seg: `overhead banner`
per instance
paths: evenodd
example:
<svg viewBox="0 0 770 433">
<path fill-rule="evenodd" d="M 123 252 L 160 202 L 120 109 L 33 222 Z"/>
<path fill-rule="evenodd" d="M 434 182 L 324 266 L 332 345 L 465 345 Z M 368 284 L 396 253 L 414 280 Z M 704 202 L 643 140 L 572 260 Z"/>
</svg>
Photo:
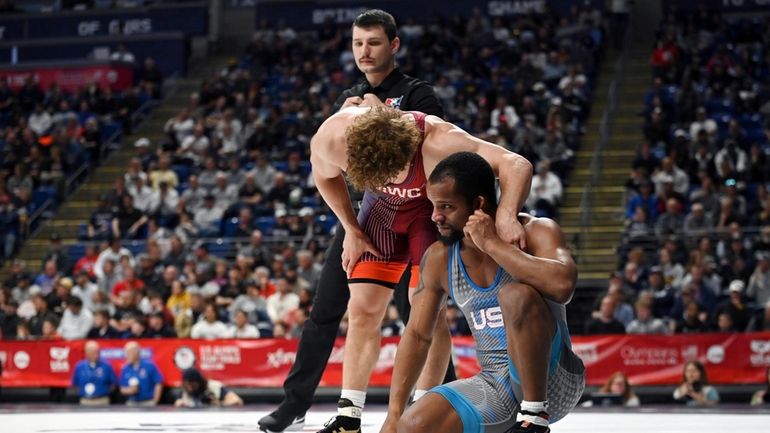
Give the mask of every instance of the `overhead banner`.
<svg viewBox="0 0 770 433">
<path fill-rule="evenodd" d="M 720 11 L 724 13 L 754 11 L 770 11 L 770 0 L 702 0 L 698 1 L 686 0 L 663 0 L 662 4 L 664 12 L 673 6 L 680 11 L 685 12 L 691 12 L 703 9 Z"/>
<path fill-rule="evenodd" d="M 134 73 L 133 68 L 126 65 L 114 64 L 94 64 L 70 65 L 66 64 L 25 68 L 4 68 L 0 65 L 0 76 L 8 80 L 12 90 L 20 90 L 25 84 L 29 78 L 35 79 L 43 90 L 48 89 L 52 83 L 57 83 L 65 92 L 78 92 L 90 84 L 95 83 L 101 88 L 109 87 L 113 91 L 120 92 L 133 85 Z"/>
<path fill-rule="evenodd" d="M 583 360 L 587 369 L 587 385 L 600 386 L 616 371 L 625 371 L 633 385 L 668 385 L 681 383 L 683 363 L 697 359 L 705 364 L 711 384 L 757 384 L 766 381 L 765 371 L 770 365 L 770 332 L 745 334 L 708 334 L 665 336 L 578 336 L 573 338 L 573 349 Z M 297 344 L 296 340 L 272 339 L 237 340 L 203 340 L 155 339 L 139 340 L 143 357 L 154 361 L 163 374 L 166 386 L 180 386 L 180 369 L 195 365 L 208 377 L 236 387 L 280 387 L 294 362 Z M 28 342 L 0 341 L 0 362 L 3 366 L 1 385 L 5 387 L 68 387 L 74 367 L 84 356 L 84 340 Z M 479 371 L 473 338 L 456 336 L 453 340 L 454 358 L 459 378 L 470 377 Z M 381 352 L 370 382 L 372 387 L 386 387 L 390 385 L 398 338 L 383 338 Z M 341 385 L 344 340 L 338 338 L 321 381 L 321 386 L 337 387 Z M 112 365 L 117 374 L 125 362 L 123 348 L 126 340 L 100 340 L 101 357 Z"/>
<path fill-rule="evenodd" d="M 73 38 L 41 39 L 18 42 L 0 42 L 0 64 L 21 65 L 46 62 L 51 63 L 63 63 L 67 61 L 88 62 L 105 62 L 109 60 L 109 55 L 117 49 L 118 45 L 122 44 L 126 46 L 127 50 L 135 56 L 137 66 L 141 65 L 147 57 L 153 58 L 158 68 L 166 77 L 176 73 L 183 74 L 185 70 L 189 51 L 188 46 L 188 41 L 182 32 L 168 32 L 148 35 L 94 37 L 90 38 Z"/>
<path fill-rule="evenodd" d="M 329 21 L 335 24 L 349 26 L 360 13 L 369 9 L 382 9 L 390 13 L 401 23 L 412 17 L 416 23 L 427 24 L 431 22 L 437 17 L 469 17 L 477 8 L 484 16 L 514 16 L 545 12 L 548 8 L 562 15 L 567 15 L 576 2 L 569 0 L 483 0 L 449 2 L 438 0 L 425 0 L 418 2 L 407 0 L 372 0 L 364 2 L 352 0 L 299 0 L 295 1 L 275 0 L 228 0 L 225 4 L 229 7 L 243 7 L 256 8 L 256 22 L 284 22 L 289 26 L 296 29 L 313 29 Z M 592 4 L 601 10 L 605 7 L 601 0 L 591 0 Z"/>
<path fill-rule="evenodd" d="M 205 36 L 208 31 L 208 5 L 203 2 L 198 4 L 165 6 L 142 8 L 46 13 L 36 13 L 4 17 L 0 18 L 0 40 L 6 41 L 51 38 L 85 37 L 151 34 L 161 32 L 181 32 L 188 36 Z"/>
</svg>

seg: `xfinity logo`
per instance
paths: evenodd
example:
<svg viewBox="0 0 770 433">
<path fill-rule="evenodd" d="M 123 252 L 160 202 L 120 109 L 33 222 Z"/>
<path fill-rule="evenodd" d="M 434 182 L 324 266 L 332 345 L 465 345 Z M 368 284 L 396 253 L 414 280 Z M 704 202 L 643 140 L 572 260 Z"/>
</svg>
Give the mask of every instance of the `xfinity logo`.
<svg viewBox="0 0 770 433">
<path fill-rule="evenodd" d="M 499 306 L 471 312 L 471 317 L 474 329 L 479 330 L 486 328 L 499 328 L 504 326 L 503 318 L 501 310 Z"/>
</svg>

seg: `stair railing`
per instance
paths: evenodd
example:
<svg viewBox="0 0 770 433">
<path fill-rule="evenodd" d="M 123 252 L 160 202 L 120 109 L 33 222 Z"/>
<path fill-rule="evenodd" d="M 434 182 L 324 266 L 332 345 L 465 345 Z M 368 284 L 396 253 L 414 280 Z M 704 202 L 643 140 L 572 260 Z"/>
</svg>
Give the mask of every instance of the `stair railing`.
<svg viewBox="0 0 770 433">
<path fill-rule="evenodd" d="M 624 75 L 625 53 L 625 43 L 615 63 L 612 79 L 608 88 L 606 107 L 602 114 L 599 126 L 599 140 L 592 155 L 589 167 L 591 174 L 590 181 L 585 184 L 580 203 L 581 210 L 580 219 L 580 234 L 576 243 L 582 249 L 585 245 L 585 241 L 589 232 L 593 215 L 594 191 L 600 181 L 603 164 L 603 155 L 610 139 L 612 125 L 617 106 L 618 88 L 622 83 Z M 627 42 L 629 32 L 627 31 L 625 37 Z M 582 257 L 578 257 L 578 261 L 582 261 Z"/>
</svg>

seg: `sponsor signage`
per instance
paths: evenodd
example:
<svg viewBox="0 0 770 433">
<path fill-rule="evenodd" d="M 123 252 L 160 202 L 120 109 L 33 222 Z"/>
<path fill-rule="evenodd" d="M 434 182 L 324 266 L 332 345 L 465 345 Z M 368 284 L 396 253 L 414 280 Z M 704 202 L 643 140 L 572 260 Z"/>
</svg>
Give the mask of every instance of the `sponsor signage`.
<svg viewBox="0 0 770 433">
<path fill-rule="evenodd" d="M 204 3 L 188 5 L 162 6 L 122 10 L 114 9 L 105 11 L 58 12 L 54 14 L 43 14 L 39 13 L 0 18 L 0 40 L 7 41 L 26 39 L 81 37 L 85 38 L 101 36 L 140 35 L 162 32 L 179 31 L 188 36 L 205 36 L 208 31 L 208 6 Z"/>
<path fill-rule="evenodd" d="M 626 371 L 633 385 L 671 385 L 680 383 L 683 363 L 697 359 L 706 365 L 710 381 L 716 384 L 757 384 L 766 380 L 765 372 L 770 363 L 770 332 L 766 333 L 655 336 L 577 336 L 573 338 L 573 348 L 587 366 L 587 385 L 600 386 L 617 370 Z M 163 373 L 167 385 L 180 386 L 181 370 L 194 365 L 208 377 L 232 386 L 267 387 L 280 387 L 295 360 L 297 345 L 296 340 L 275 339 L 225 340 L 154 339 L 140 341 L 143 358 L 152 359 Z M 23 342 L 3 341 L 0 359 L 3 364 L 2 385 L 6 387 L 64 387 L 69 385 L 74 366 L 84 357 L 84 340 L 66 341 Z M 371 387 L 389 387 L 399 337 L 390 337 L 382 339 L 382 349 L 370 382 Z M 459 378 L 469 377 L 479 372 L 474 341 L 469 337 L 454 337 L 453 342 L 453 355 Z M 337 339 L 320 386 L 341 386 L 344 339 Z M 117 374 L 125 361 L 123 349 L 126 340 L 100 340 L 101 358 L 113 366 Z"/>
<path fill-rule="evenodd" d="M 49 65 L 37 67 L 0 67 L 0 77 L 7 79 L 14 90 L 19 90 L 31 78 L 37 81 L 43 90 L 48 89 L 54 81 L 64 90 L 68 92 L 77 92 L 91 83 L 96 83 L 100 88 L 109 87 L 114 91 L 121 91 L 133 85 L 134 72 L 132 67 L 120 64 L 63 64 L 61 65 Z"/>
</svg>

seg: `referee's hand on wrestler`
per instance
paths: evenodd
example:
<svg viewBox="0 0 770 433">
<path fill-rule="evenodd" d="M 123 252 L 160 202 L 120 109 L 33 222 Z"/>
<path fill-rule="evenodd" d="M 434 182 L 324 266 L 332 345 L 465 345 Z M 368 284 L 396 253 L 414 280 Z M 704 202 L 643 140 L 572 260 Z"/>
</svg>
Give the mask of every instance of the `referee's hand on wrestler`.
<svg viewBox="0 0 770 433">
<path fill-rule="evenodd" d="M 346 98 L 340 109 L 341 110 L 349 107 L 358 106 L 364 101 L 362 97 L 357 96 L 354 96 Z"/>
<path fill-rule="evenodd" d="M 521 250 L 526 251 L 526 234 L 523 227 L 518 219 L 518 212 L 512 212 L 502 207 L 499 207 L 496 214 L 495 223 L 498 236 L 507 243 L 517 245 Z"/>
<path fill-rule="evenodd" d="M 371 93 L 368 93 L 363 95 L 363 100 L 360 104 L 360 106 L 365 107 L 369 107 L 386 106 L 376 95 Z"/>
<path fill-rule="evenodd" d="M 342 266 L 346 273 L 348 278 L 352 277 L 352 272 L 356 264 L 364 253 L 368 252 L 378 257 L 382 257 L 382 254 L 365 233 L 360 230 L 346 230 L 343 243 Z"/>
</svg>

